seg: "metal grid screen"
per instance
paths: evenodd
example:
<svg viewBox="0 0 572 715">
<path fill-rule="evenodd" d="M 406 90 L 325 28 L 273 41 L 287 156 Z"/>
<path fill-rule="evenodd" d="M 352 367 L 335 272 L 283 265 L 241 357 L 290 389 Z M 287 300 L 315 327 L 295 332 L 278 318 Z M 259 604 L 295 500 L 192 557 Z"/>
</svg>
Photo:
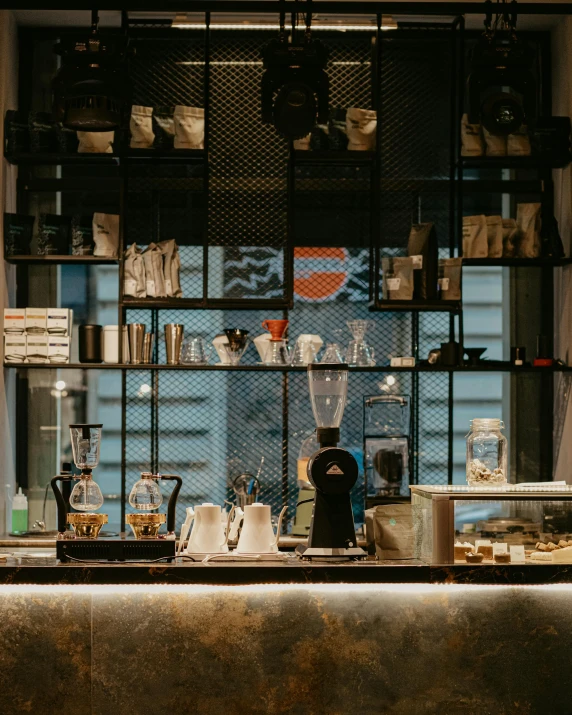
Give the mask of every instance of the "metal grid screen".
<svg viewBox="0 0 572 715">
<path fill-rule="evenodd" d="M 166 322 L 183 322 L 186 336 L 202 336 L 209 342 L 226 327 L 246 328 L 252 338 L 262 333 L 262 320 L 288 317 L 290 343 L 303 333 L 319 334 L 325 345 L 336 341 L 344 351 L 351 337 L 348 320 L 371 319 L 367 337 L 379 365 L 392 356 L 410 355 L 418 339 L 421 353 L 447 339 L 449 331 L 448 315 L 421 315 L 417 339 L 411 313 L 370 313 L 368 308 L 371 267 L 370 246 L 374 197 L 372 161 L 347 161 L 343 154 L 325 166 L 297 154 L 291 185 L 288 179 L 289 144 L 260 121 L 260 47 L 271 35 L 215 32 L 211 38 L 210 59 L 208 162 L 208 220 L 204 220 L 202 197 L 207 176 L 200 166 L 131 166 L 128 181 L 127 240 L 142 243 L 175 236 L 180 244 L 184 298 L 199 298 L 208 279 L 207 299 L 287 299 L 285 259 L 292 253 L 293 307 L 289 310 L 239 310 L 231 308 L 127 310 L 126 322 L 143 322 L 160 335 Z M 230 495 L 229 482 L 243 471 L 255 472 L 264 455 L 261 499 L 276 511 L 286 502 L 292 520 L 297 496 L 296 463 L 301 443 L 314 429 L 305 372 L 207 371 L 141 371 L 126 372 L 126 497 L 141 470 L 151 467 L 180 474 L 185 479 L 176 520 L 183 520 L 185 507 L 204 500 L 220 503 Z M 342 442 L 362 464 L 363 435 L 362 418 L 363 395 L 384 393 L 409 394 L 417 390 L 419 406 L 416 474 L 426 482 L 447 482 L 442 460 L 447 451 L 448 414 L 447 409 L 448 375 L 421 374 L 351 373 L 349 399 L 343 423 Z M 346 34 L 323 38 L 330 47 L 331 108 L 372 107 L 372 36 Z M 395 103 L 392 120 L 387 103 L 382 107 L 394 132 L 382 141 L 400 142 L 383 161 L 382 180 L 415 176 L 418 168 L 399 163 L 405 141 L 417 148 L 432 131 L 424 123 L 425 113 Z M 405 241 L 411 219 L 410 206 L 419 204 L 418 184 L 407 179 L 404 205 L 395 191 L 388 197 L 382 221 L 384 227 L 394 211 L 393 234 Z M 385 53 L 385 92 L 403 92 L 392 84 L 419 56 L 414 44 L 407 43 L 392 56 Z M 138 88 L 138 97 L 150 102 L 196 101 L 198 89 L 179 95 L 167 89 Z M 448 219 L 446 196 L 443 192 L 424 203 L 424 215 L 444 225 Z M 354 495 L 356 518 L 361 519 L 364 493 L 362 469 Z M 408 126 L 418 125 L 416 138 L 398 133 L 399 116 L 407 109 Z M 179 64 L 182 51 L 171 47 L 176 83 L 189 80 Z M 430 175 L 444 176 L 443 164 L 433 158 L 423 166 Z M 256 347 L 251 343 L 242 361 L 246 366 L 261 362 Z M 292 212 L 292 252 L 287 251 L 289 192 Z M 434 97 L 429 111 L 445 111 L 446 104 Z M 149 73 L 138 52 L 142 86 Z M 165 362 L 164 344 L 158 340 L 157 362 Z M 208 246 L 208 266 L 202 264 L 203 241 Z M 440 245 L 448 244 L 448 235 L 439 229 Z M 180 47 L 198 48 L 185 40 Z"/>
</svg>

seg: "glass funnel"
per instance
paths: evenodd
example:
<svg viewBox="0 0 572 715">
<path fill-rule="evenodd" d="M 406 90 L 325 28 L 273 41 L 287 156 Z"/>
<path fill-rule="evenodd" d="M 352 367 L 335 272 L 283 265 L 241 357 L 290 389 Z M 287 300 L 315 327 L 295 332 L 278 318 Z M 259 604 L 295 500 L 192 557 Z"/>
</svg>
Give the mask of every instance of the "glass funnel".
<svg viewBox="0 0 572 715">
<path fill-rule="evenodd" d="M 140 511 L 151 511 L 159 508 L 163 501 L 163 497 L 157 481 L 151 473 L 141 473 L 141 478 L 133 487 L 130 493 L 129 502 L 132 507 Z"/>
<path fill-rule="evenodd" d="M 308 366 L 309 388 L 313 414 L 318 428 L 339 428 L 342 419 L 347 397 L 348 375 L 348 364 L 335 364 L 315 363 Z"/>
<path fill-rule="evenodd" d="M 99 461 L 102 424 L 76 424 L 70 426 L 70 432 L 73 457 L 76 467 L 84 471 L 90 471 L 98 465 Z"/>
<path fill-rule="evenodd" d="M 359 341 L 364 341 L 365 335 L 367 331 L 372 325 L 372 321 L 365 319 L 346 321 L 346 324 L 351 333 L 354 340 Z"/>
</svg>

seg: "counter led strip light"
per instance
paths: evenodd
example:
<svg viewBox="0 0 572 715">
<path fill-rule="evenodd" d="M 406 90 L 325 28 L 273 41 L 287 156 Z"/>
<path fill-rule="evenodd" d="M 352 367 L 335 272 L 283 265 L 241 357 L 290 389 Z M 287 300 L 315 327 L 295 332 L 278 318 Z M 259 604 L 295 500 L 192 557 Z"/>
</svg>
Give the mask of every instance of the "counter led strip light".
<svg viewBox="0 0 572 715">
<path fill-rule="evenodd" d="M 280 30 L 280 26 L 277 24 L 254 23 L 250 24 L 242 23 L 222 24 L 210 24 L 208 29 L 215 30 Z M 363 25 L 335 24 L 329 25 L 312 24 L 311 30 L 324 31 L 331 30 L 344 32 L 347 31 L 362 31 L 371 32 L 377 29 L 375 24 L 369 25 Z M 203 23 L 190 22 L 185 15 L 175 17 L 172 23 L 171 28 L 178 29 L 203 30 L 207 29 L 207 25 Z M 382 16 L 381 31 L 397 30 L 398 26 L 391 16 Z"/>
</svg>

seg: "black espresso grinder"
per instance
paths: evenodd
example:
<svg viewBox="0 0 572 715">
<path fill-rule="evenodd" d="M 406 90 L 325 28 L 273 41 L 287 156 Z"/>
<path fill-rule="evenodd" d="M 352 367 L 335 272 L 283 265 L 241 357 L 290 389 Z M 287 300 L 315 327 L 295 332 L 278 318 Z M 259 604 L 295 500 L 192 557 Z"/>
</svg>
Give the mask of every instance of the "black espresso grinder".
<svg viewBox="0 0 572 715">
<path fill-rule="evenodd" d="M 365 558 L 367 553 L 357 545 L 350 493 L 357 480 L 358 468 L 356 460 L 348 451 L 337 446 L 340 438 L 340 426 L 347 398 L 348 374 L 348 364 L 313 363 L 308 366 L 309 389 L 314 417 L 317 425 L 317 440 L 321 448 L 310 457 L 307 469 L 308 477 L 315 490 L 312 517 L 307 545 L 299 545 L 295 551 L 305 559 L 352 559 Z"/>
</svg>

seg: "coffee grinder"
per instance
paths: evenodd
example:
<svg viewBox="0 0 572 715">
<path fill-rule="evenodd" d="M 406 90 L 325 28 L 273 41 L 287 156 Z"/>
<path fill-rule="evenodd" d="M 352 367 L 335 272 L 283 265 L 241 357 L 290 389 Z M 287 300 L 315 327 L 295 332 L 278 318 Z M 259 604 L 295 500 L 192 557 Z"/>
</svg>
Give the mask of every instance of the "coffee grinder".
<svg viewBox="0 0 572 715">
<path fill-rule="evenodd" d="M 354 559 L 366 557 L 366 552 L 357 545 L 350 493 L 358 478 L 358 466 L 356 460 L 348 451 L 337 446 L 340 438 L 340 426 L 347 398 L 348 364 L 311 363 L 308 367 L 309 388 L 313 414 L 317 425 L 317 440 L 321 448 L 310 457 L 307 469 L 308 477 L 315 490 L 308 545 L 299 545 L 295 551 L 305 559 Z"/>
<path fill-rule="evenodd" d="M 98 465 L 99 459 L 102 424 L 70 425 L 70 431 L 74 461 L 81 474 L 62 473 L 52 478 L 51 485 L 56 499 L 58 536 L 56 544 L 56 556 L 61 562 L 90 560 L 111 561 L 139 560 L 148 561 L 165 558 L 173 560 L 176 554 L 175 527 L 175 511 L 177 498 L 183 481 L 178 475 L 142 474 L 145 490 L 145 499 L 138 499 L 135 508 L 139 510 L 154 510 L 160 505 L 155 501 L 151 504 L 150 494 L 156 497 L 158 489 L 157 480 L 171 480 L 176 482 L 169 500 L 167 518 L 167 537 L 158 536 L 159 525 L 164 521 L 164 516 L 157 514 L 138 514 L 133 516 L 146 517 L 131 525 L 137 540 L 128 540 L 124 538 L 98 538 L 101 528 L 108 520 L 108 515 L 94 513 L 103 506 L 104 499 L 99 487 L 92 477 L 92 470 Z M 66 493 L 68 484 L 77 479 L 68 501 Z M 68 524 L 72 526 L 73 532 L 67 529 Z M 58 485 L 59 481 L 63 485 L 61 491 Z"/>
</svg>

